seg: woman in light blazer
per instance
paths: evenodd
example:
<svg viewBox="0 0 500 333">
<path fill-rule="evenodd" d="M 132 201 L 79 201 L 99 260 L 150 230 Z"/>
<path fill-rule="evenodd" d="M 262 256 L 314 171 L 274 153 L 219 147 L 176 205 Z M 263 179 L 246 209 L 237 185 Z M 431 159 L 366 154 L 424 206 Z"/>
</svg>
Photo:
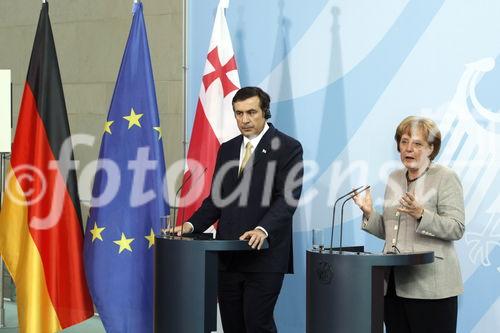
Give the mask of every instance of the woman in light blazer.
<svg viewBox="0 0 500 333">
<path fill-rule="evenodd" d="M 388 273 L 386 294 L 384 304 L 384 319 L 387 333 L 422 332 L 437 332 L 441 333 L 456 332 L 457 312 L 457 296 L 463 292 L 463 285 L 458 261 L 453 242 L 461 238 L 464 232 L 464 204 L 462 186 L 457 176 L 452 170 L 432 162 L 439 151 L 441 143 L 441 134 L 436 124 L 430 119 L 411 116 L 403 120 L 396 129 L 395 138 L 404 168 L 392 172 L 389 177 L 384 198 L 383 213 L 380 214 L 373 209 L 371 195 L 368 190 L 364 196 L 358 195 L 353 199 L 363 212 L 362 229 L 380 238 L 385 240 L 384 253 L 393 253 L 428 251 L 435 251 L 435 261 L 431 264 L 392 268 Z"/>
</svg>

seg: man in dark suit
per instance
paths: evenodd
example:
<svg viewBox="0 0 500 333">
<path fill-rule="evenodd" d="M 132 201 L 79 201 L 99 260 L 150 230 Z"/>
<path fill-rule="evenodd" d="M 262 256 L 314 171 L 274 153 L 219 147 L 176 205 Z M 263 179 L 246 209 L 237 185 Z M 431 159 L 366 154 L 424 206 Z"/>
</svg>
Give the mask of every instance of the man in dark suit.
<svg viewBox="0 0 500 333">
<path fill-rule="evenodd" d="M 232 102 L 235 118 L 241 134 L 221 145 L 218 153 L 210 195 L 204 201 L 202 205 L 183 226 L 183 232 L 203 232 L 218 220 L 217 239 L 233 239 L 248 240 L 249 245 L 258 251 L 226 253 L 219 254 L 219 268 L 218 295 L 223 327 L 226 333 L 252 332 L 277 332 L 273 316 L 274 309 L 283 281 L 284 273 L 293 273 L 292 218 L 301 193 L 303 172 L 302 157 L 303 150 L 299 142 L 279 131 L 266 121 L 271 117 L 269 109 L 270 96 L 258 87 L 246 87 L 239 90 L 235 95 Z M 269 249 L 260 250 L 265 239 L 269 241 Z M 180 232 L 180 226 L 175 231 Z"/>
</svg>

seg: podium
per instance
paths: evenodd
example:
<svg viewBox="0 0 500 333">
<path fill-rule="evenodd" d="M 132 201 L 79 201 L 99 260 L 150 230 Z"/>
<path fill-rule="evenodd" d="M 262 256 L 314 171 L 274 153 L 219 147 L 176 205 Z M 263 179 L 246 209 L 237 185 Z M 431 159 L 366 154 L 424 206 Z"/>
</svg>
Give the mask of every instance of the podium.
<svg viewBox="0 0 500 333">
<path fill-rule="evenodd" d="M 155 238 L 155 246 L 154 331 L 158 333 L 169 332 L 176 332 L 205 333 L 217 330 L 217 294 L 218 252 L 227 251 L 249 251 L 254 250 L 248 245 L 248 241 L 232 240 L 201 240 L 191 237 L 176 237 L 167 236 Z M 262 249 L 268 248 L 267 239 Z"/>
<path fill-rule="evenodd" d="M 392 254 L 377 254 L 365 253 L 363 245 L 354 247 L 344 247 L 342 252 L 325 250 L 321 251 L 307 251 L 306 266 L 306 333 L 345 332 L 354 333 L 383 332 L 384 286 L 384 275 L 387 267 L 427 264 L 434 261 L 434 252 L 423 252 Z"/>
</svg>

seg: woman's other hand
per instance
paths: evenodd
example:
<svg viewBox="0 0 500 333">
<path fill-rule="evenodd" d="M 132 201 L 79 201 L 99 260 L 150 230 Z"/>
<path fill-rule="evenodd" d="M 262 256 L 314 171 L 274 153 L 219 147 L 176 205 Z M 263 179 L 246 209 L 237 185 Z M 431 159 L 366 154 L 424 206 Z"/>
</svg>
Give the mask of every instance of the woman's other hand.
<svg viewBox="0 0 500 333">
<path fill-rule="evenodd" d="M 362 211 L 366 219 L 369 219 L 373 209 L 373 206 L 371 194 L 371 190 L 368 188 L 365 192 L 364 196 L 362 198 L 360 193 L 359 195 L 356 191 L 353 196 L 354 201 L 356 204 Z"/>
</svg>

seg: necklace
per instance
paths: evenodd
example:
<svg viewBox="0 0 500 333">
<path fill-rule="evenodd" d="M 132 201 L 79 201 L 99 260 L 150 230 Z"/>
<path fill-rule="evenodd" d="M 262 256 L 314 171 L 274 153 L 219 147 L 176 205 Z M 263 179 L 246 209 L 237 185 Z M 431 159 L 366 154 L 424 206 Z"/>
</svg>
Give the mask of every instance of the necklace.
<svg viewBox="0 0 500 333">
<path fill-rule="evenodd" d="M 420 178 L 424 175 L 426 174 L 430 167 L 431 163 L 429 163 L 429 164 L 422 174 L 421 174 L 415 178 L 414 179 L 410 179 L 409 177 L 408 170 L 406 172 L 406 176 L 407 184 L 414 182 Z"/>
</svg>

